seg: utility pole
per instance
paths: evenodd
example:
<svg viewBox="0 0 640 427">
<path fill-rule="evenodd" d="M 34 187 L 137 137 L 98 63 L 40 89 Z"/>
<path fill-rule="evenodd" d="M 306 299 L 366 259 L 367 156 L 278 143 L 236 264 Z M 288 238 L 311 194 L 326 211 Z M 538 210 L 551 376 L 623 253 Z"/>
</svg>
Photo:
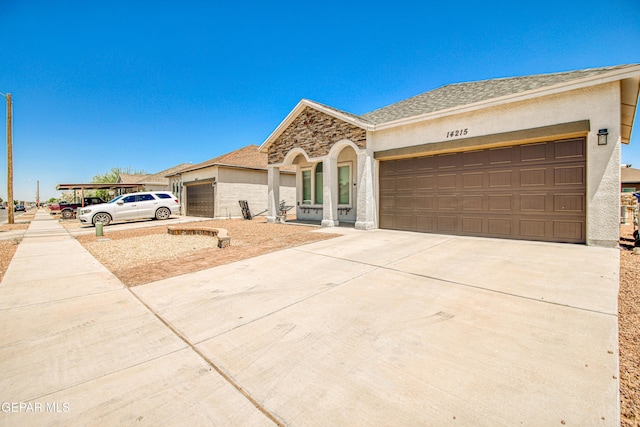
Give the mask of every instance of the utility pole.
<svg viewBox="0 0 640 427">
<path fill-rule="evenodd" d="M 13 166 L 12 143 L 12 98 L 10 93 L 6 93 L 7 113 L 7 184 L 8 210 L 8 224 L 14 224 L 14 211 L 13 188 Z"/>
</svg>

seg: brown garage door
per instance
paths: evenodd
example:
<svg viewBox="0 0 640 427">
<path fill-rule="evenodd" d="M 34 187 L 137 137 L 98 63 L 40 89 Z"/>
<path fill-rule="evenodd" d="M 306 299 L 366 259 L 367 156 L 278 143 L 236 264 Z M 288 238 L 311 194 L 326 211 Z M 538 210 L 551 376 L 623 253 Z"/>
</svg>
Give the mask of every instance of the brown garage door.
<svg viewBox="0 0 640 427">
<path fill-rule="evenodd" d="M 195 185 L 189 185 L 186 187 L 187 191 L 187 215 L 192 216 L 214 218 L 214 188 L 211 182 L 208 183 Z"/>
<path fill-rule="evenodd" d="M 449 234 L 578 243 L 585 242 L 586 155 L 584 138 L 573 139 L 396 160 L 380 161 L 380 228 Z"/>
</svg>

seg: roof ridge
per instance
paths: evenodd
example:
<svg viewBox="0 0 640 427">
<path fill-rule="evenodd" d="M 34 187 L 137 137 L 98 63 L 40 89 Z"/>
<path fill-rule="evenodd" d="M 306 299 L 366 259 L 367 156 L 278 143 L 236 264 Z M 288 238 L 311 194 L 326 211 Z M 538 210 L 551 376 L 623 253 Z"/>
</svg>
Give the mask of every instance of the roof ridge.
<svg viewBox="0 0 640 427">
<path fill-rule="evenodd" d="M 640 64 L 623 64 L 615 66 L 598 67 L 576 70 L 497 78 L 447 84 L 371 111 L 357 117 L 375 124 L 380 124 L 469 104 L 551 86 L 616 70 L 634 67 Z"/>
</svg>

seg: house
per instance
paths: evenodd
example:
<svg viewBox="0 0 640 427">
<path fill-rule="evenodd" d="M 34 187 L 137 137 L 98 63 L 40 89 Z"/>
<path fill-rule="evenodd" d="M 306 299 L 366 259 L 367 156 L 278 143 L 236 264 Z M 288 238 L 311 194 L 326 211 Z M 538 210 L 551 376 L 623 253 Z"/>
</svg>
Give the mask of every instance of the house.
<svg viewBox="0 0 640 427">
<path fill-rule="evenodd" d="M 302 99 L 259 148 L 269 157 L 269 221 L 276 221 L 280 187 L 278 171 L 284 167 L 296 167 L 296 214 L 299 219 L 313 219 L 328 227 L 351 221 L 357 229 L 379 228 L 433 233 L 573 243 L 614 247 L 618 242 L 620 167 L 621 143 L 629 144 L 640 84 L 640 64 L 634 64 L 453 84 L 436 89 L 362 115 L 356 115 L 306 99 Z"/>
<path fill-rule="evenodd" d="M 629 192 L 631 193 L 636 192 L 640 192 L 640 170 L 626 166 L 621 167 L 621 186 L 622 192 Z"/>
<path fill-rule="evenodd" d="M 182 212 L 189 216 L 216 218 L 242 217 L 242 213 L 239 203 L 240 199 L 248 201 L 250 209 L 254 215 L 267 210 L 267 154 L 259 152 L 257 145 L 250 145 L 245 147 L 195 165 L 191 165 L 167 176 L 170 181 L 170 188 L 180 200 L 182 205 Z M 293 205 L 295 201 L 295 170 L 284 168 L 279 174 L 280 190 L 278 203 L 284 200 L 287 205 Z"/>
<path fill-rule="evenodd" d="M 145 191 L 171 191 L 170 180 L 166 177 L 193 165 L 186 163 L 184 163 L 173 167 L 154 174 L 120 174 L 119 176 L 118 183 L 125 184 L 139 184 Z"/>
</svg>

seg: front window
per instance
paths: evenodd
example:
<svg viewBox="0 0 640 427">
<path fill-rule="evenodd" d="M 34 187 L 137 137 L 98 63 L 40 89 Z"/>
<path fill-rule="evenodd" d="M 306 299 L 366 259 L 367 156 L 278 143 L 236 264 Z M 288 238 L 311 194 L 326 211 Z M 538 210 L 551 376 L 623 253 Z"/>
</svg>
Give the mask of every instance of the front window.
<svg viewBox="0 0 640 427">
<path fill-rule="evenodd" d="M 319 162 L 316 166 L 315 171 L 315 204 L 323 204 L 323 163 Z"/>
<path fill-rule="evenodd" d="M 303 204 L 311 204 L 311 170 L 303 170 L 302 172 L 303 186 Z"/>
<path fill-rule="evenodd" d="M 350 181 L 351 177 L 349 165 L 338 166 L 338 188 L 339 198 L 338 203 L 341 204 L 346 205 L 350 204 L 350 189 L 351 185 Z"/>
</svg>

